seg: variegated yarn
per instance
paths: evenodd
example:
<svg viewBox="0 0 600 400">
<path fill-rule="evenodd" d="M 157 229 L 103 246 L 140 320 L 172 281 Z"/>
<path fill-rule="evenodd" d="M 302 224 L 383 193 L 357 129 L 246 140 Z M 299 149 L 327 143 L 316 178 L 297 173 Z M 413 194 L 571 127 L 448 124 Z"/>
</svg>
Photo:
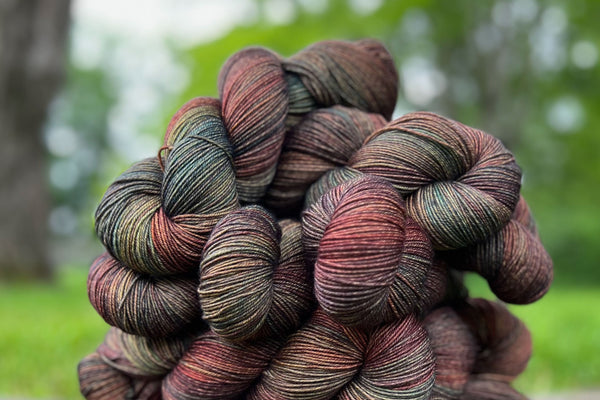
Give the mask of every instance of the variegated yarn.
<svg viewBox="0 0 600 400">
<path fill-rule="evenodd" d="M 390 53 L 375 39 L 354 42 L 334 41 L 319 42 L 286 59 L 264 48 L 249 48 L 232 55 L 221 70 L 218 81 L 219 99 L 198 97 L 184 104 L 172 117 L 157 155 L 135 163 L 109 186 L 97 207 L 95 229 L 107 251 L 93 262 L 88 279 L 88 296 L 94 308 L 111 327 L 98 349 L 78 365 L 81 393 L 88 399 L 376 399 L 521 399 L 509 383 L 524 370 L 531 352 L 531 337 L 524 325 L 501 304 L 469 297 L 461 285 L 462 270 L 481 273 L 500 300 L 525 304 L 543 297 L 552 282 L 552 262 L 540 241 L 527 205 L 520 195 L 521 171 L 511 153 L 494 136 L 433 113 L 414 112 L 389 122 L 396 103 L 398 76 Z"/>
</svg>

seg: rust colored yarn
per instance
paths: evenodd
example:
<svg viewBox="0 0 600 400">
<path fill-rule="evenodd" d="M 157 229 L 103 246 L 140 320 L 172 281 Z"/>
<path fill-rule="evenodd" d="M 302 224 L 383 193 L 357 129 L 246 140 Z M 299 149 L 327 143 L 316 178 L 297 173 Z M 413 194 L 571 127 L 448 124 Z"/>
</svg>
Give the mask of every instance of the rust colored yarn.
<svg viewBox="0 0 600 400">
<path fill-rule="evenodd" d="M 328 192 L 316 203 L 303 213 L 303 238 L 307 261 L 314 267 L 316 297 L 324 311 L 340 322 L 349 325 L 371 325 L 400 318 L 418 309 L 429 302 L 424 283 L 431 267 L 433 250 L 427 236 L 413 220 L 406 216 L 404 202 L 392 186 L 380 179 L 367 176 L 341 184 Z"/>
<path fill-rule="evenodd" d="M 90 268 L 88 279 L 88 293 L 91 304 L 102 318 L 110 325 L 118 327 L 127 333 L 156 337 L 163 337 L 177 332 L 199 318 L 199 309 L 196 291 L 198 283 L 195 277 L 170 277 L 156 278 L 140 274 L 128 268 L 106 253 L 97 258 Z"/>
<path fill-rule="evenodd" d="M 281 341 L 269 339 L 244 345 L 229 341 L 209 331 L 196 338 L 173 371 L 163 380 L 162 395 L 165 400 L 220 399 L 235 399 L 251 387 L 253 383 L 267 367 L 281 345 Z"/>
<path fill-rule="evenodd" d="M 220 221 L 214 229 L 206 245 L 200 268 L 199 296 L 204 319 L 218 335 L 231 340 L 241 340 L 265 337 L 281 337 L 298 327 L 313 307 L 312 277 L 304 263 L 302 248 L 300 223 L 292 220 L 283 220 L 278 223 L 266 210 L 257 206 L 249 206 L 230 213 Z"/>
<path fill-rule="evenodd" d="M 458 304 L 453 307 L 446 306 L 435 310 L 426 317 L 424 323 L 430 339 L 435 359 L 436 378 L 432 398 L 441 399 L 519 399 L 524 397 L 509 385 L 525 368 L 531 355 L 531 335 L 522 322 L 514 316 L 501 304 L 482 299 L 468 299 L 466 303 Z"/>
<path fill-rule="evenodd" d="M 425 330 L 413 316 L 379 327 L 368 334 L 362 330 L 344 327 L 332 319 L 324 312 L 317 310 L 307 324 L 290 337 L 251 392 L 247 399 L 278 399 L 297 398 L 314 400 L 335 398 L 344 399 L 427 399 L 434 381 L 433 358 Z"/>
</svg>

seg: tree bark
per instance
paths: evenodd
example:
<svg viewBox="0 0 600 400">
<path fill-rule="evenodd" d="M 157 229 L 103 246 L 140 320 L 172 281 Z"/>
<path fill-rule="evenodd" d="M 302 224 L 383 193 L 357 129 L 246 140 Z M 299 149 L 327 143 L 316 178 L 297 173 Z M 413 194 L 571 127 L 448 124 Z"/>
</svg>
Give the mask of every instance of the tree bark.
<svg viewBox="0 0 600 400">
<path fill-rule="evenodd" d="M 49 105 L 61 85 L 65 71 L 67 34 L 70 20 L 70 0 L 0 0 L 0 188 L 0 278 L 6 279 L 23 278 L 48 279 L 53 275 L 48 254 L 48 232 L 47 225 L 50 197 L 47 184 L 46 155 L 42 135 Z"/>
</svg>

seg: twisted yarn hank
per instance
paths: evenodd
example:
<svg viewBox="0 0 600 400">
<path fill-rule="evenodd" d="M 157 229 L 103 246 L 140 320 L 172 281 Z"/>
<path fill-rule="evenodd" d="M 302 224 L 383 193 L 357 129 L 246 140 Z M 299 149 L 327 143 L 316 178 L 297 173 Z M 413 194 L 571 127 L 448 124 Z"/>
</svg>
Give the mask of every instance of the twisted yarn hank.
<svg viewBox="0 0 600 400">
<path fill-rule="evenodd" d="M 331 190 L 303 214 L 303 238 L 307 261 L 314 266 L 316 297 L 324 311 L 342 323 L 350 325 L 373 325 L 405 316 L 419 308 L 430 296 L 423 283 L 431 269 L 433 251 L 428 238 L 414 221 L 406 216 L 403 200 L 391 185 L 380 179 L 365 176 L 344 183 Z"/>
<path fill-rule="evenodd" d="M 521 172 L 511 153 L 493 136 L 433 113 L 413 112 L 388 123 L 396 98 L 398 76 L 390 54 L 375 40 L 354 42 L 325 41 L 314 45 L 287 59 L 261 47 L 236 52 L 223 66 L 218 81 L 219 99 L 198 97 L 184 104 L 171 119 L 157 157 L 137 162 L 107 189 L 96 212 L 96 233 L 108 251 L 92 264 L 88 281 L 89 298 L 96 311 L 113 327 L 96 351 L 81 361 L 78 368 L 82 395 L 95 399 L 162 398 L 169 399 L 522 399 L 509 383 L 524 370 L 531 352 L 531 337 L 525 326 L 499 304 L 468 298 L 457 269 L 477 272 L 486 278 L 497 297 L 518 304 L 537 300 L 549 289 L 553 266 L 539 239 L 530 211 L 519 193 Z"/>
<path fill-rule="evenodd" d="M 283 220 L 277 223 L 267 211 L 257 206 L 248 206 L 228 214 L 215 227 L 205 247 L 200 269 L 200 284 L 198 290 L 203 317 L 218 335 L 231 340 L 241 340 L 272 336 L 283 336 L 297 327 L 313 307 L 312 286 L 311 277 L 304 264 L 302 248 L 300 223 L 290 220 Z"/>
<path fill-rule="evenodd" d="M 531 335 L 522 322 L 514 316 L 501 304 L 482 299 L 469 299 L 464 303 L 460 303 L 452 307 L 447 306 L 435 310 L 426 317 L 424 323 L 430 339 L 436 361 L 435 367 L 436 377 L 433 393 L 435 399 L 523 399 L 522 395 L 511 387 L 510 383 L 524 370 L 531 355 Z"/>
<path fill-rule="evenodd" d="M 196 290 L 198 283 L 196 277 L 177 276 L 158 278 L 143 275 L 125 266 L 106 253 L 97 258 L 91 266 L 88 278 L 88 293 L 90 302 L 97 312 L 108 324 L 118 327 L 127 333 L 156 337 L 162 337 L 176 333 L 197 319 L 199 310 Z"/>
<path fill-rule="evenodd" d="M 383 325 L 368 334 L 361 330 L 343 327 L 318 309 L 306 324 L 290 337 L 249 395 L 248 399 L 271 399 L 292 398 L 317 400 L 334 398 L 347 399 L 427 399 L 433 383 L 433 358 L 425 330 L 415 318 L 411 316 L 388 325 Z"/>
</svg>

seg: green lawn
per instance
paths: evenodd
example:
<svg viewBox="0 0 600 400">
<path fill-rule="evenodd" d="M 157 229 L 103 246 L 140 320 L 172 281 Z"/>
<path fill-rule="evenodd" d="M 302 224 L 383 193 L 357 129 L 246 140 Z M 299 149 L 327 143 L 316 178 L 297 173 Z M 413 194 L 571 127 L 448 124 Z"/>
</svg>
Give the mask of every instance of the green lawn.
<svg viewBox="0 0 600 400">
<path fill-rule="evenodd" d="M 108 326 L 97 314 L 90 304 L 86 292 L 86 281 L 87 271 L 83 269 L 65 269 L 60 272 L 55 285 L 30 284 L 0 285 L 0 398 L 4 396 L 20 396 L 34 398 L 82 398 L 79 394 L 76 367 L 79 359 L 94 350 L 103 338 Z"/>
<path fill-rule="evenodd" d="M 0 285 L 0 396 L 18 396 L 34 398 L 79 398 L 76 370 L 78 360 L 96 348 L 108 327 L 97 315 L 88 302 L 85 283 L 86 270 L 68 269 L 60 272 L 56 285 Z M 600 386 L 600 289 L 556 286 L 540 302 L 527 306 L 513 306 L 512 310 L 526 322 L 532 332 L 534 340 L 534 355 L 527 370 L 518 380 L 516 386 L 527 394 L 545 393 L 557 390 Z M 488 296 L 489 292 L 483 281 L 471 276 L 468 280 L 472 295 Z"/>
</svg>

